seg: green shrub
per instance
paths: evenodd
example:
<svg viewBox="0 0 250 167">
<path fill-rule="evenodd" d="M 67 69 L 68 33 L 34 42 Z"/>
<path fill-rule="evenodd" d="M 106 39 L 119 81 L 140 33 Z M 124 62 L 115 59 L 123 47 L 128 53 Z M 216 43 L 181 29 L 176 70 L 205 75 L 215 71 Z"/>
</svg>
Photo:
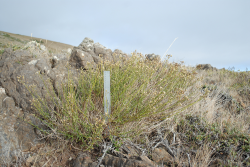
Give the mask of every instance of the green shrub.
<svg viewBox="0 0 250 167">
<path fill-rule="evenodd" d="M 49 102 L 34 94 L 33 107 L 37 110 L 37 115 L 46 125 L 52 129 L 57 129 L 58 133 L 69 139 L 76 142 L 80 142 L 85 149 L 90 149 L 104 140 L 103 134 L 105 129 L 109 128 L 109 137 L 111 140 L 113 135 L 122 138 L 131 138 L 136 137 L 145 132 L 153 125 L 157 124 L 179 113 L 202 98 L 200 92 L 200 87 L 195 86 L 198 80 L 194 71 L 188 71 L 182 67 L 179 63 L 168 64 L 166 68 L 164 64 L 167 62 L 146 61 L 141 54 L 133 53 L 131 57 L 121 62 L 112 63 L 107 61 L 101 63 L 97 68 L 86 71 L 81 70 L 78 83 L 74 82 L 69 72 L 67 84 L 62 84 L 63 91 L 58 96 L 53 92 L 49 91 L 50 84 L 47 88 L 49 94 L 50 92 L 51 99 L 57 107 L 50 107 Z M 105 69 L 111 72 L 111 114 L 108 120 L 108 124 L 105 123 L 104 106 L 103 99 L 104 93 L 104 84 L 103 73 Z"/>
</svg>

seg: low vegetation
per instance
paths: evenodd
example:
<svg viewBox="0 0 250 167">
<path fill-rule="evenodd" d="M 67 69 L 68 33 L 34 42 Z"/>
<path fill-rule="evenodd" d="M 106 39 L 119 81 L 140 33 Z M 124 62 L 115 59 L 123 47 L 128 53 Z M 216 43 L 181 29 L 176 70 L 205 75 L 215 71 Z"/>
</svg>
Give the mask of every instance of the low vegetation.
<svg viewBox="0 0 250 167">
<path fill-rule="evenodd" d="M 57 97 L 56 93 L 51 93 L 51 98 L 56 106 L 56 110 L 49 107 L 48 102 L 40 98 L 34 98 L 33 104 L 37 111 L 38 117 L 41 118 L 50 129 L 57 129 L 57 133 L 81 145 L 83 149 L 92 149 L 96 146 L 100 145 L 104 140 L 112 140 L 114 136 L 123 139 L 129 138 L 132 140 L 137 138 L 142 134 L 149 132 L 153 124 L 155 128 L 170 118 L 178 114 L 193 104 L 202 99 L 204 94 L 200 92 L 201 86 L 197 83 L 201 80 L 195 76 L 198 74 L 194 71 L 189 71 L 183 68 L 177 63 L 165 65 L 167 62 L 146 61 L 141 54 L 133 53 L 131 57 L 125 60 L 116 63 L 108 62 L 103 63 L 96 69 L 81 72 L 78 83 L 74 83 L 69 74 L 69 78 L 67 84 L 62 85 L 64 92 Z M 111 115 L 104 115 L 103 71 L 108 69 L 111 73 Z M 106 128 L 109 128 L 109 133 L 107 137 L 103 134 Z M 107 116 L 108 118 L 108 123 L 104 123 Z"/>
<path fill-rule="evenodd" d="M 140 53 L 133 53 L 129 59 L 117 63 L 105 62 L 99 66 L 96 70 L 81 71 L 81 76 L 77 85 L 69 78 L 68 83 L 63 86 L 63 94 L 61 94 L 55 104 L 61 104 L 56 111 L 52 108 L 47 107 L 46 101 L 42 99 L 35 99 L 33 103 L 38 112 L 37 116 L 43 120 L 50 129 L 57 129 L 57 134 L 71 140 L 76 146 L 82 149 L 90 150 L 101 146 L 103 141 L 110 140 L 114 143 L 114 148 L 118 150 L 123 141 L 128 139 L 138 144 L 142 148 L 152 148 L 152 143 L 148 142 L 154 133 L 161 128 L 166 129 L 163 133 L 170 141 L 173 141 L 173 135 L 180 140 L 179 147 L 183 147 L 178 156 L 168 161 L 178 165 L 190 164 L 198 166 L 208 164 L 214 162 L 218 164 L 232 166 L 248 166 L 250 162 L 249 159 L 250 148 L 249 144 L 250 140 L 248 131 L 250 118 L 246 107 L 249 106 L 249 72 L 236 72 L 232 70 L 220 70 L 200 71 L 196 72 L 196 69 L 186 67 L 182 64 L 174 63 L 151 61 L 147 61 Z M 111 70 L 111 112 L 108 124 L 105 123 L 105 119 L 103 107 L 103 70 Z M 196 154 L 192 157 L 192 151 L 200 151 L 200 155 Z M 105 136 L 105 131 L 109 126 L 109 135 Z M 184 152 L 189 153 L 192 159 L 188 159 Z M 56 99 L 54 93 L 51 99 Z M 148 154 L 150 158 L 150 149 Z M 169 131 L 170 125 L 172 129 Z M 187 149 L 185 145 L 189 146 Z"/>
<path fill-rule="evenodd" d="M 2 37 L 3 36 L 10 39 L 12 41 L 17 41 L 21 43 L 26 43 L 26 42 L 21 40 L 18 38 L 13 37 L 10 35 L 6 33 L 2 33 Z"/>
</svg>

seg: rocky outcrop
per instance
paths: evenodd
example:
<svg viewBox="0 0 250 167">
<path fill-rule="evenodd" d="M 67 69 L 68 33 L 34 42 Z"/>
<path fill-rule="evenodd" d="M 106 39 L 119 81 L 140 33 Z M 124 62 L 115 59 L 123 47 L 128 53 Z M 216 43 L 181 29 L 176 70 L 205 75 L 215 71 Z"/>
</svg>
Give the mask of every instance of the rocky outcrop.
<svg viewBox="0 0 250 167">
<path fill-rule="evenodd" d="M 24 110 L 24 111 L 32 113 L 31 103 L 32 99 L 32 95 L 30 91 L 34 86 L 36 95 L 46 99 L 50 98 L 48 92 L 53 92 L 53 89 L 57 90 L 60 87 L 58 83 L 64 82 L 62 80 L 66 78 L 68 71 L 65 65 L 64 57 L 63 55 L 51 57 L 47 55 L 40 55 L 38 54 L 35 58 L 32 51 L 26 50 L 12 51 L 12 49 L 6 49 L 1 57 L 0 64 L 1 73 L 0 74 L 0 85 L 5 88 L 7 94 L 14 99 L 16 105 Z M 46 84 L 49 80 L 54 87 L 46 87 Z M 74 74 L 76 70 L 69 69 Z"/>
<path fill-rule="evenodd" d="M 153 61 L 160 61 L 161 60 L 160 55 L 155 55 L 154 53 L 152 54 L 147 54 L 145 55 L 146 59 L 146 60 Z"/>
<path fill-rule="evenodd" d="M 214 67 L 209 64 L 198 64 L 196 67 L 196 69 L 201 70 L 216 70 L 217 72 L 217 68 Z"/>
<path fill-rule="evenodd" d="M 123 59 L 121 58 L 126 58 L 127 56 L 128 55 L 119 50 L 116 50 L 113 52 L 105 47 L 98 43 L 94 43 L 94 41 L 93 40 L 89 38 L 85 38 L 78 47 L 74 47 L 71 54 L 69 61 L 70 66 L 71 65 L 77 69 L 81 69 L 81 68 L 85 70 L 90 68 L 94 68 L 95 69 L 100 62 L 105 61 L 116 62 L 118 61 Z"/>
<path fill-rule="evenodd" d="M 50 93 L 58 94 L 60 91 L 61 83 L 66 82 L 67 78 L 67 73 L 70 72 L 75 76 L 77 76 L 77 70 L 73 68 L 67 69 L 68 56 L 64 55 L 56 55 L 52 56 L 48 54 L 47 49 L 42 45 L 38 44 L 35 42 L 30 42 L 21 50 L 14 51 L 10 48 L 6 49 L 2 55 L 0 61 L 0 76 L 1 96 L 0 103 L 1 101 L 0 124 L 0 154 L 3 159 L 13 159 L 20 149 L 26 149 L 31 145 L 36 143 L 37 135 L 32 126 L 22 120 L 30 121 L 35 125 L 41 128 L 46 128 L 41 126 L 32 114 L 34 112 L 31 105 L 33 98 L 33 94 L 47 99 L 47 104 L 52 106 L 55 105 L 51 102 Z M 51 87 L 48 86 L 48 81 L 51 82 Z"/>
<path fill-rule="evenodd" d="M 37 125 L 42 128 L 41 122 L 31 114 L 29 114 L 25 112 L 20 108 L 15 106 L 15 103 L 13 98 L 6 95 L 5 90 L 4 88 L 0 87 L 0 128 L 0 162 L 10 163 L 11 162 L 16 161 L 21 151 L 28 149 L 30 149 L 32 146 L 42 142 L 42 141 L 37 140 L 37 136 L 35 132 L 33 127 L 22 120 L 25 119 L 31 121 L 32 123 Z"/>
</svg>

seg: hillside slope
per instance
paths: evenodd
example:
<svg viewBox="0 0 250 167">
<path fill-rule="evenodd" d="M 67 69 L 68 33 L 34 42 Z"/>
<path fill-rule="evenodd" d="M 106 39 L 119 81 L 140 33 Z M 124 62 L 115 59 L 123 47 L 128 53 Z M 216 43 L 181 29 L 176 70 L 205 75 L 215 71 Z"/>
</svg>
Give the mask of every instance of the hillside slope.
<svg viewBox="0 0 250 167">
<path fill-rule="evenodd" d="M 25 45 L 26 43 L 30 41 L 35 40 L 40 43 L 41 43 L 46 46 L 47 49 L 51 52 L 55 52 L 63 50 L 68 50 L 66 49 L 71 48 L 72 50 L 73 46 L 71 45 L 70 45 L 58 42 L 48 40 L 40 38 L 33 37 L 17 34 L 10 33 L 8 32 L 0 31 L 0 51 L 3 51 L 4 49 L 4 48 L 16 46 L 20 46 L 21 47 Z"/>
<path fill-rule="evenodd" d="M 79 166 L 87 163 L 96 167 L 98 162 L 108 166 L 121 166 L 120 163 L 125 163 L 129 166 L 149 166 L 153 164 L 159 166 L 199 166 L 203 167 L 220 166 L 250 166 L 250 73 L 223 69 L 219 70 L 209 65 L 192 67 L 186 66 L 182 63 L 172 63 L 146 59 L 145 55 L 135 52 L 129 57 L 122 55 L 119 49 L 113 52 L 87 38 L 77 47 L 73 49 L 71 54 L 61 52 L 74 46 L 46 40 L 8 33 L 0 32 L 0 93 L 4 94 L 0 96 L 0 165 L 13 166 L 49 166 Z M 24 141 L 21 135 L 29 136 L 28 133 L 45 140 L 42 144 L 35 144 L 29 149 L 19 150 L 15 157 L 8 153 L 18 136 L 15 130 L 9 131 L 21 117 L 28 122 L 34 115 L 19 116 L 17 105 L 20 105 L 23 113 L 33 113 L 43 122 L 35 121 L 30 126 L 25 125 L 26 133 L 20 133 L 20 141 L 28 143 L 33 137 L 27 137 Z M 104 111 L 103 70 L 111 70 L 111 112 L 109 124 L 105 123 L 103 115 Z M 117 63 L 110 63 L 110 61 L 101 61 L 108 55 L 115 60 L 117 54 L 121 60 Z M 90 59 L 94 65 L 94 58 L 102 63 L 96 65 L 96 71 L 87 66 Z M 30 47 L 19 48 L 30 40 L 35 40 L 45 45 L 47 49 L 35 42 L 29 42 Z M 33 93 L 26 88 L 33 88 L 36 86 L 35 92 L 39 97 L 32 99 Z M 7 158 L 3 158 L 1 149 L 3 150 Z M 79 71 L 79 67 L 83 67 L 84 71 Z M 12 138 L 5 139 L 5 135 Z M 13 103 L 16 97 L 17 104 Z M 3 51 L 6 47 L 12 47 Z M 19 123 L 16 129 L 20 128 Z M 45 127 L 38 127 L 45 124 Z M 107 135 L 107 128 L 110 135 Z M 61 97 L 58 92 L 62 92 Z M 43 114 L 48 112 L 48 116 Z M 14 157 L 12 161 L 10 157 Z"/>
</svg>

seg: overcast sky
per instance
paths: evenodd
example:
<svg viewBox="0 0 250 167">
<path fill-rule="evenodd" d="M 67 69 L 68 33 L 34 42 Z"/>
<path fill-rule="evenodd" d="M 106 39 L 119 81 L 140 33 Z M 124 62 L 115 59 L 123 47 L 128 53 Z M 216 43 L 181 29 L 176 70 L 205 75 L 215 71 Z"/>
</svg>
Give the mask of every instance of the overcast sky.
<svg viewBox="0 0 250 167">
<path fill-rule="evenodd" d="M 78 46 L 85 37 L 88 37 L 110 49 L 119 49 L 126 53 L 130 53 L 136 50 L 144 54 L 149 53 L 160 54 L 163 58 L 165 53 L 173 41 L 176 40 L 166 54 L 173 54 L 172 61 L 184 61 L 186 65 L 194 65 L 208 63 L 218 68 L 224 68 L 235 67 L 236 70 L 243 70 L 250 69 L 250 0 L 78 0 L 39 0 L 1 0 L 0 21 L 0 31 L 2 31 L 25 35 L 42 38 L 72 45 Z"/>
</svg>

